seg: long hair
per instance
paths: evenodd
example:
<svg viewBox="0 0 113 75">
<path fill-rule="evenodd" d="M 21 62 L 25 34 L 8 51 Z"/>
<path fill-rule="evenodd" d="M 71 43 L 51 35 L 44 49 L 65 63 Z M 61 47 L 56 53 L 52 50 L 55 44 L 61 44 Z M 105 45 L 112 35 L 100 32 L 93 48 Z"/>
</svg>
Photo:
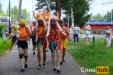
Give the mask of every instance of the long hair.
<svg viewBox="0 0 113 75">
<path fill-rule="evenodd" d="M 43 20 L 38 20 L 38 25 L 43 25 L 44 26 Z"/>
<path fill-rule="evenodd" d="M 56 20 L 54 18 L 50 20 L 50 25 L 53 29 L 54 28 L 58 25 L 56 25 Z"/>
</svg>

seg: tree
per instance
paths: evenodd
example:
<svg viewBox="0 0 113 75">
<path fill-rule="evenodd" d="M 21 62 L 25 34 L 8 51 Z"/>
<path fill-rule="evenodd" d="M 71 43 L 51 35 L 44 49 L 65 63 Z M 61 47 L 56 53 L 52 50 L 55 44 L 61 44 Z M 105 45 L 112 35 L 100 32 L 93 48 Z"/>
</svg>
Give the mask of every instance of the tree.
<svg viewBox="0 0 113 75">
<path fill-rule="evenodd" d="M 111 21 L 111 13 L 113 14 L 113 9 L 112 12 L 111 12 L 108 11 L 104 16 L 104 17 L 106 20 L 107 21 Z M 112 18 L 113 20 L 113 16 L 112 14 Z"/>
<path fill-rule="evenodd" d="M 94 0 L 48 0 L 53 3 L 54 2 L 56 2 L 55 7 L 56 5 L 56 10 L 58 10 L 60 14 L 61 12 L 59 10 L 63 9 L 64 11 L 65 9 L 66 16 L 68 14 L 70 16 L 72 12 L 73 9 L 74 21 L 75 25 L 81 26 L 82 25 L 88 21 L 91 15 L 92 14 L 88 14 L 89 8 L 90 3 Z M 43 0 L 41 1 L 42 0 L 38 0 L 36 1 L 43 2 Z"/>
<path fill-rule="evenodd" d="M 73 10 L 74 12 L 73 11 L 74 15 L 74 23 L 79 26 L 81 26 L 88 21 L 91 15 L 92 14 L 88 14 L 89 8 L 89 1 L 87 0 L 73 0 L 73 4 L 75 5 L 72 5 Z"/>
<path fill-rule="evenodd" d="M 11 8 L 11 11 L 10 9 L 12 20 L 14 21 L 18 19 L 18 10 L 17 6 L 13 6 L 15 7 Z"/>
<path fill-rule="evenodd" d="M 2 4 L 0 2 L 0 16 L 4 16 L 5 14 L 2 7 Z"/>
<path fill-rule="evenodd" d="M 15 6 L 11 8 L 10 11 L 11 17 L 13 22 L 14 21 L 18 21 L 18 16 L 19 8 L 18 10 L 17 6 Z M 29 12 L 27 12 L 27 10 L 25 8 L 20 11 L 22 11 L 21 15 L 21 19 L 25 19 L 25 21 L 28 17 L 29 19 L 30 14 L 29 16 Z M 7 17 L 9 14 L 9 10 L 7 10 Z"/>
<path fill-rule="evenodd" d="M 22 8 L 22 13 L 21 18 L 26 20 L 28 16 L 28 14 L 29 14 L 25 8 L 23 10 Z"/>
</svg>

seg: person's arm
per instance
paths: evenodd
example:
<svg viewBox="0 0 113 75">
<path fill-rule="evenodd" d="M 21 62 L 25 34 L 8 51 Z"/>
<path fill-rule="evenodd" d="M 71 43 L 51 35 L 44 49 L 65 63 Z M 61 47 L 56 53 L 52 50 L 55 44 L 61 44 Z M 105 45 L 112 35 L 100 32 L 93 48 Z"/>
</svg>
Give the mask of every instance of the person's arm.
<svg viewBox="0 0 113 75">
<path fill-rule="evenodd" d="M 36 20 L 36 15 L 34 11 L 33 12 L 33 16 Z"/>
<path fill-rule="evenodd" d="M 49 35 L 50 29 L 50 19 L 49 19 L 47 31 L 46 37 L 50 36 Z"/>
<path fill-rule="evenodd" d="M 57 20 L 59 20 L 60 19 L 58 10 L 56 13 Z"/>
</svg>

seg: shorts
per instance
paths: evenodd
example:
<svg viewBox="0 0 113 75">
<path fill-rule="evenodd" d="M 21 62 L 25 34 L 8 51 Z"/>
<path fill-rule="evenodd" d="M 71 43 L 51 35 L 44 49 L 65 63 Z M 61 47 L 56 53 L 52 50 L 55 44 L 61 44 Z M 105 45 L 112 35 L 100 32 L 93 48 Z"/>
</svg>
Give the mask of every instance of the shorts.
<svg viewBox="0 0 113 75">
<path fill-rule="evenodd" d="M 90 33 L 90 31 L 86 31 L 85 36 L 87 38 L 91 37 L 90 36 L 91 31 Z"/>
<path fill-rule="evenodd" d="M 35 46 L 36 44 L 35 39 L 36 41 L 36 37 L 32 37 L 31 40 L 32 38 L 32 45 Z"/>
<path fill-rule="evenodd" d="M 27 49 L 28 49 L 28 43 L 29 42 L 25 41 L 18 40 L 17 44 L 18 48 Z"/>
<path fill-rule="evenodd" d="M 46 39 L 42 38 L 38 38 L 37 42 L 37 46 L 42 46 L 40 45 L 44 46 L 44 40 Z"/>
<path fill-rule="evenodd" d="M 67 41 L 68 43 L 67 39 L 63 40 L 62 41 L 62 47 L 65 48 L 67 47 Z"/>
<path fill-rule="evenodd" d="M 52 51 L 50 52 L 55 52 L 57 50 L 62 50 L 62 43 L 60 42 L 53 41 L 49 42 L 49 49 Z"/>
<path fill-rule="evenodd" d="M 16 40 L 17 40 L 15 35 L 11 40 L 13 45 L 14 43 L 15 45 Z"/>
</svg>

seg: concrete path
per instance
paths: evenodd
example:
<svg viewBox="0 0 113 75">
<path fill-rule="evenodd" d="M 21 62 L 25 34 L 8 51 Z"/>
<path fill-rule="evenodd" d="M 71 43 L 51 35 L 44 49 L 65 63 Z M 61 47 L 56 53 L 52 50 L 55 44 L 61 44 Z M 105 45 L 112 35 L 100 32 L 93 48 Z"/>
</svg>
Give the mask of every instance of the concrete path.
<svg viewBox="0 0 113 75">
<path fill-rule="evenodd" d="M 29 51 L 28 66 L 28 67 L 24 73 L 21 73 L 20 70 L 21 68 L 18 55 L 17 47 L 14 47 L 12 51 L 13 52 L 8 53 L 4 56 L 0 58 L 0 75 L 57 75 L 56 73 L 52 71 L 53 67 L 52 69 L 51 56 L 50 52 L 47 52 L 47 67 L 45 68 L 43 68 L 40 70 L 35 69 L 37 68 L 37 59 L 35 54 L 33 57 L 32 52 L 31 46 L 30 45 Z M 59 75 L 86 75 L 86 74 L 81 72 L 79 66 L 77 65 L 69 54 L 66 54 L 66 61 L 62 66 L 61 64 L 61 69 L 62 73 Z"/>
</svg>

